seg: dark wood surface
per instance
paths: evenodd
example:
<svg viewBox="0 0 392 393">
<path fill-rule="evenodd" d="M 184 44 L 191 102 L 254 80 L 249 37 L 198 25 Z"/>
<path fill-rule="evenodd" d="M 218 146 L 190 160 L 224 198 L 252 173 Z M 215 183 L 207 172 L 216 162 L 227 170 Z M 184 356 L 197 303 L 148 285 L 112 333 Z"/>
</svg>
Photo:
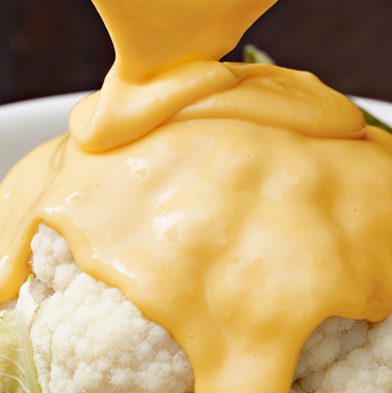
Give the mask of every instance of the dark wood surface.
<svg viewBox="0 0 392 393">
<path fill-rule="evenodd" d="M 313 71 L 327 83 L 343 92 L 392 101 L 392 0 L 280 0 L 277 6 L 261 19 L 246 35 L 240 46 L 247 42 L 256 44 L 270 53 L 280 65 Z M 98 88 L 113 59 L 113 50 L 106 31 L 89 0 L 0 0 L 0 103 L 48 95 Z M 231 60 L 239 60 L 241 56 L 241 47 L 227 57 Z"/>
</svg>

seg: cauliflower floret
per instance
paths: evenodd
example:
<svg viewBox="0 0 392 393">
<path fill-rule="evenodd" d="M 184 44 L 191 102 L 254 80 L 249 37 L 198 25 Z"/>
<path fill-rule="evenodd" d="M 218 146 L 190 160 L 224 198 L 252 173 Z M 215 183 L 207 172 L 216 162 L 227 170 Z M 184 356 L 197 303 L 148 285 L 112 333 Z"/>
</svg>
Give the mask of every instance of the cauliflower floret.
<svg viewBox="0 0 392 393">
<path fill-rule="evenodd" d="M 139 310 L 118 291 L 99 282 L 79 270 L 64 239 L 47 226 L 41 225 L 32 243 L 32 268 L 36 278 L 36 283 L 30 281 L 31 295 L 39 306 L 31 321 L 31 339 L 43 393 L 116 393 L 187 393 L 193 391 L 193 373 L 186 355 L 163 328 L 145 319 Z M 384 322 L 377 324 L 333 318 L 322 324 L 308 340 L 302 351 L 295 376 L 291 393 L 390 393 L 392 388 L 392 316 Z"/>
<path fill-rule="evenodd" d="M 390 393 L 392 388 L 392 315 L 386 321 L 376 324 L 369 324 L 357 321 L 349 321 L 341 319 L 332 319 L 324 323 L 312 336 L 304 347 L 297 371 L 296 382 L 293 387 L 293 393 Z"/>
<path fill-rule="evenodd" d="M 112 393 L 184 393 L 193 391 L 193 377 L 190 365 L 183 351 L 162 327 L 145 319 L 137 308 L 124 297 L 118 289 L 110 288 L 81 272 L 76 265 L 64 239 L 51 229 L 42 225 L 32 243 L 32 269 L 38 281 L 47 287 L 47 297 L 42 301 L 32 321 L 30 334 L 40 383 L 44 393 Z"/>
</svg>

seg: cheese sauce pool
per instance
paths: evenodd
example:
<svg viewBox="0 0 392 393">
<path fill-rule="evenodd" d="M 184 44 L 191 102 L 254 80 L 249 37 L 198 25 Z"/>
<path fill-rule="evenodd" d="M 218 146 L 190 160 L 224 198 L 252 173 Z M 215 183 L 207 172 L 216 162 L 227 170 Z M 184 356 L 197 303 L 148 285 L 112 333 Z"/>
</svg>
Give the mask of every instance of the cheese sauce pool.
<svg viewBox="0 0 392 393">
<path fill-rule="evenodd" d="M 288 393 L 299 353 L 306 339 L 321 322 L 333 316 L 379 322 L 392 312 L 392 137 L 379 129 L 367 127 L 359 110 L 346 98 L 325 86 L 314 75 L 271 66 L 218 63 L 219 58 L 234 47 L 248 26 L 275 2 L 266 0 L 178 1 L 94 0 L 115 42 L 117 59 L 101 91 L 84 100 L 72 111 L 70 133 L 38 148 L 15 167 L 0 185 L 0 304 L 16 297 L 29 272 L 30 242 L 40 222 L 46 222 L 66 238 L 81 270 L 108 284 L 117 287 L 152 320 L 165 327 L 185 350 L 194 369 L 196 393 Z"/>
</svg>

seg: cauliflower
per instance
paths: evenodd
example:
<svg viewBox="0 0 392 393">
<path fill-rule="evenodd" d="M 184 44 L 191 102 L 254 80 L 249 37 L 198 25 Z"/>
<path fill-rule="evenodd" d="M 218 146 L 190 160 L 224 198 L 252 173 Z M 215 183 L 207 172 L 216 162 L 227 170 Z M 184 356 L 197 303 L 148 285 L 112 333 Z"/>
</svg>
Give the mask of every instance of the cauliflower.
<svg viewBox="0 0 392 393">
<path fill-rule="evenodd" d="M 193 375 L 191 366 L 184 352 L 163 328 L 144 318 L 140 311 L 116 289 L 110 288 L 79 270 L 64 239 L 47 226 L 41 225 L 32 243 L 33 258 L 31 262 L 34 275 L 21 289 L 16 311 L 23 316 L 24 323 L 28 328 L 40 385 L 43 393 L 126 393 L 187 393 L 193 391 Z M 291 393 L 389 393 L 392 388 L 392 317 L 378 324 L 334 318 L 323 323 L 312 335 L 303 348 L 295 375 Z M 4 344 L 0 340 L 0 354 Z M 0 393 L 8 391 L 0 386 Z"/>
<path fill-rule="evenodd" d="M 22 288 L 19 302 L 24 301 L 27 291 L 39 305 L 32 319 L 30 336 L 34 352 L 34 357 L 43 393 L 130 393 L 184 393 L 193 391 L 193 378 L 191 368 L 183 351 L 163 328 L 145 319 L 139 310 L 123 296 L 119 290 L 110 288 L 81 272 L 76 265 L 64 239 L 51 229 L 42 225 L 32 243 L 32 268 L 36 278 L 26 291 L 26 284 Z"/>
<path fill-rule="evenodd" d="M 392 315 L 386 321 L 376 324 L 372 324 L 361 321 L 353 321 L 335 318 L 327 321 L 317 329 L 304 346 L 299 362 L 292 393 L 390 393 L 392 389 Z"/>
</svg>

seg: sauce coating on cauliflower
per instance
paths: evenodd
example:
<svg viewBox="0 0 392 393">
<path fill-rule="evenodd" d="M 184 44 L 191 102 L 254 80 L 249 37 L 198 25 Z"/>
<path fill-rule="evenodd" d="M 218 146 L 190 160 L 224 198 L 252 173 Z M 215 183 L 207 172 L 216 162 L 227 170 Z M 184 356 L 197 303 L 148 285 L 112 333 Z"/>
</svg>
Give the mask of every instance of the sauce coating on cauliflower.
<svg viewBox="0 0 392 393">
<path fill-rule="evenodd" d="M 110 288 L 79 270 L 75 263 L 66 241 L 51 228 L 41 225 L 32 243 L 33 256 L 31 261 L 36 280 L 29 280 L 22 289 L 19 304 L 27 301 L 27 296 L 39 304 L 33 316 L 28 316 L 35 360 L 43 393 L 101 393 L 192 393 L 194 383 L 192 369 L 185 353 L 162 327 L 144 318 L 140 311 L 116 289 Z M 310 337 L 302 351 L 291 393 L 388 393 L 392 384 L 392 316 L 385 321 L 377 324 L 334 318 L 323 323 Z"/>
</svg>

